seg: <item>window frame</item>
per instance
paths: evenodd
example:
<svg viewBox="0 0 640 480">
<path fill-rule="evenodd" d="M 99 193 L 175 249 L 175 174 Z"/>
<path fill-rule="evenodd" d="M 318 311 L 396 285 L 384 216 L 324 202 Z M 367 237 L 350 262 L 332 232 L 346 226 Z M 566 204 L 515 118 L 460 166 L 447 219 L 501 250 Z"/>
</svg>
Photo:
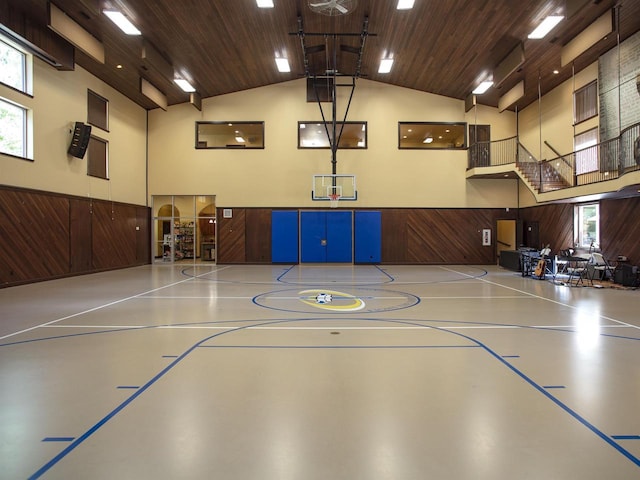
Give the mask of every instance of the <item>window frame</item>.
<svg viewBox="0 0 640 480">
<path fill-rule="evenodd" d="M 22 86 L 18 86 L 12 85 L 0 80 L 0 85 L 15 91 L 31 97 L 33 96 L 33 55 L 29 52 L 17 44 L 8 37 L 0 32 L 0 42 L 19 54 L 21 58 L 20 74 Z"/>
<path fill-rule="evenodd" d="M 398 124 L 398 150 L 466 150 L 468 142 L 467 122 L 416 122 L 400 121 Z M 426 138 L 425 135 L 432 134 L 432 139 L 440 133 L 447 134 L 451 127 L 455 127 L 459 128 L 463 138 L 463 143 L 459 146 L 455 146 L 441 145 L 445 142 L 438 142 L 426 143 L 422 140 L 418 141 L 416 139 Z M 409 133 L 413 134 L 413 142 L 409 138 Z"/>
<path fill-rule="evenodd" d="M 100 129 L 106 132 L 109 132 L 109 101 L 104 97 L 89 89 L 87 89 L 87 123 Z"/>
<path fill-rule="evenodd" d="M 600 223 L 599 219 L 600 213 L 599 202 L 589 202 L 591 203 L 577 204 L 574 207 L 574 223 L 575 243 L 578 248 L 591 248 L 600 244 Z M 594 231 L 593 232 L 593 237 L 586 237 L 587 241 L 585 243 L 585 234 L 588 234 L 590 229 L 587 226 L 586 233 L 584 228 L 591 218 L 593 218 Z M 595 215 L 585 218 L 585 209 L 595 207 Z"/>
<path fill-rule="evenodd" d="M 195 121 L 195 149 L 237 149 L 242 150 L 261 149 L 265 148 L 265 121 Z M 201 128 L 206 126 L 221 127 L 221 135 L 226 136 L 230 138 L 234 137 L 234 143 L 227 142 L 223 145 L 217 145 L 209 146 L 207 141 L 200 138 Z M 261 132 L 261 143 L 255 146 L 247 145 L 246 140 L 244 144 L 235 140 L 236 128 L 241 129 L 244 126 L 258 126 Z M 225 126 L 229 131 L 233 130 L 234 133 L 225 132 Z"/>
<path fill-rule="evenodd" d="M 109 180 L 109 141 L 91 134 L 87 150 L 87 175 L 96 178 L 107 180 Z M 95 164 L 100 161 L 100 166 Z"/>
<path fill-rule="evenodd" d="M 312 121 L 298 121 L 297 132 L 297 149 L 331 149 L 331 142 L 327 137 L 325 127 L 325 124 L 331 134 L 332 132 L 333 126 L 332 122 Z M 368 148 L 368 122 L 364 121 L 336 121 L 336 131 L 340 139 L 338 147 L 339 150 L 359 150 Z M 346 137 L 340 136 L 340 132 L 342 125 L 353 125 L 360 126 L 360 131 L 364 132 L 363 145 L 359 145 L 360 141 L 354 146 L 345 146 Z M 313 125 L 320 128 L 322 139 L 325 144 L 315 146 L 313 145 L 303 145 L 304 140 L 301 135 L 301 130 L 305 130 L 308 125 Z M 301 127 L 305 124 L 305 128 Z"/>
<path fill-rule="evenodd" d="M 33 161 L 32 156 L 29 133 L 30 133 L 29 129 L 31 112 L 28 108 L 15 102 L 9 101 L 8 99 L 0 97 L 0 109 L 4 108 L 1 104 L 5 104 L 18 110 L 22 113 L 20 121 L 21 123 L 21 138 L 20 142 L 21 148 L 21 152 L 12 152 L 8 150 L 4 150 L 1 143 L 0 146 L 0 154 L 8 155 L 9 156 L 26 160 Z"/>
<path fill-rule="evenodd" d="M 598 84 L 597 80 L 593 80 L 593 81 L 576 90 L 573 95 L 573 112 L 574 126 L 598 116 Z"/>
<path fill-rule="evenodd" d="M 584 131 L 574 136 L 575 168 L 576 175 L 580 175 L 588 173 L 599 171 L 598 145 L 599 141 L 599 127 L 595 127 Z M 580 145 L 577 144 L 577 140 L 588 135 L 592 135 L 595 134 L 595 138 L 585 142 L 584 139 Z"/>
</svg>

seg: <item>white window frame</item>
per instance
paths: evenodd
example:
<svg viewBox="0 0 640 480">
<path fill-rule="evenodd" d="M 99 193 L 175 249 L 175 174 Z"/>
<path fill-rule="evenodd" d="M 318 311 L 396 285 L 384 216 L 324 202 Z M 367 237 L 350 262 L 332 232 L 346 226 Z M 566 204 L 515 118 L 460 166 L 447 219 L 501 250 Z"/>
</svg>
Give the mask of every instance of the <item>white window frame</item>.
<svg viewBox="0 0 640 480">
<path fill-rule="evenodd" d="M 3 126 L 4 119 L 0 120 L 1 129 L 3 133 L 0 136 L 0 153 L 22 158 L 30 158 L 31 150 L 28 136 L 30 121 L 30 110 L 23 106 L 0 97 L 0 111 L 4 111 L 10 109 L 21 112 L 20 118 L 15 122 L 20 122 L 21 139 L 11 139 L 19 142 L 19 150 L 10 149 L 4 139 L 4 132 L 10 131 L 10 128 L 6 128 L 6 125 Z"/>
<path fill-rule="evenodd" d="M 577 247 L 586 248 L 591 248 L 600 244 L 599 203 L 588 203 L 584 204 L 574 205 L 574 230 L 576 238 L 575 242 Z M 595 215 L 591 215 L 587 219 L 586 215 L 588 210 L 592 209 L 595 206 Z M 593 224 L 593 228 L 590 228 L 589 224 Z"/>
<path fill-rule="evenodd" d="M 29 104 L 32 98 L 33 90 L 33 55 L 27 51 L 7 36 L 0 33 L 1 47 L 16 52 L 20 55 L 21 61 L 4 64 L 0 65 L 6 73 L 10 67 L 15 67 L 13 74 L 5 75 L 5 79 L 9 78 L 9 83 L 0 80 L 0 109 L 11 110 L 19 109 L 20 115 L 15 116 L 15 120 L 4 118 L 8 122 L 16 121 L 16 124 L 6 123 L 2 127 L 3 132 L 12 131 L 13 135 L 11 142 L 5 141 L 0 142 L 0 153 L 32 161 L 34 153 L 33 140 L 33 110 L 23 104 Z M 20 143 L 19 148 L 9 147 L 12 142 Z M 16 130 L 21 131 L 21 139 L 17 138 Z M 24 102 L 22 98 L 28 98 Z"/>
<path fill-rule="evenodd" d="M 20 78 L 20 85 L 6 83 L 0 80 L 0 84 L 4 85 L 10 88 L 30 96 L 33 96 L 33 56 L 15 43 L 5 36 L 0 34 L 0 42 L 5 46 L 20 54 L 22 59 L 19 72 L 15 72 Z M 2 68 L 6 68 L 4 64 Z"/>
</svg>

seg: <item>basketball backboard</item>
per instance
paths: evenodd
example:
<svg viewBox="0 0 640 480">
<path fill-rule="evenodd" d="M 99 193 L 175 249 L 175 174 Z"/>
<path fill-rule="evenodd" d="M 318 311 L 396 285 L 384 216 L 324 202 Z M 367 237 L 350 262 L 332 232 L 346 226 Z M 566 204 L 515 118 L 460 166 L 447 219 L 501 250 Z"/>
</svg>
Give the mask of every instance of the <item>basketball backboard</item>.
<svg viewBox="0 0 640 480">
<path fill-rule="evenodd" d="M 316 201 L 331 200 L 331 196 L 336 194 L 340 196 L 340 201 L 345 200 L 357 200 L 356 180 L 355 175 L 337 174 L 318 174 L 313 175 L 312 188 L 312 200 Z"/>
</svg>

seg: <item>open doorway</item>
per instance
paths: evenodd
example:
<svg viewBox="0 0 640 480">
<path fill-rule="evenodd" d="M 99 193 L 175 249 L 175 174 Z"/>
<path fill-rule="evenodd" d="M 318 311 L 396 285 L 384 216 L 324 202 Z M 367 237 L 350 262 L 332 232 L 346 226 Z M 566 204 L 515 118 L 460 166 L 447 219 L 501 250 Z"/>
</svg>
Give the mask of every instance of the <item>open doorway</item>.
<svg viewBox="0 0 640 480">
<path fill-rule="evenodd" d="M 152 197 L 153 221 L 154 222 L 152 244 L 153 260 L 155 264 L 191 263 L 215 261 L 216 257 L 215 252 L 216 238 L 215 195 L 160 195 Z"/>
<path fill-rule="evenodd" d="M 517 220 L 497 220 L 496 237 L 496 245 L 498 264 L 500 264 L 500 260 L 501 252 L 505 250 L 510 251 L 517 250 L 516 237 Z"/>
</svg>

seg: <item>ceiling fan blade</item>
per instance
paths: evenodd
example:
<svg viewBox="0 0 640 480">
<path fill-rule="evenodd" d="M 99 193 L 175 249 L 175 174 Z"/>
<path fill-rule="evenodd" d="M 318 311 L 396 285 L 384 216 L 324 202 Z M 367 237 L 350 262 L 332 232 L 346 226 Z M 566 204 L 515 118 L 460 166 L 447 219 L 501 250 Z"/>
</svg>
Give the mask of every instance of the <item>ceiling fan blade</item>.
<svg viewBox="0 0 640 480">
<path fill-rule="evenodd" d="M 311 7 L 318 8 L 324 7 L 332 4 L 334 2 L 332 1 L 328 1 L 326 2 L 313 4 L 311 3 L 309 4 Z"/>
<path fill-rule="evenodd" d="M 338 3 L 334 2 L 335 4 L 335 8 L 341 12 L 343 14 L 344 14 L 348 13 L 348 9 L 347 9 L 343 6 Z"/>
</svg>

